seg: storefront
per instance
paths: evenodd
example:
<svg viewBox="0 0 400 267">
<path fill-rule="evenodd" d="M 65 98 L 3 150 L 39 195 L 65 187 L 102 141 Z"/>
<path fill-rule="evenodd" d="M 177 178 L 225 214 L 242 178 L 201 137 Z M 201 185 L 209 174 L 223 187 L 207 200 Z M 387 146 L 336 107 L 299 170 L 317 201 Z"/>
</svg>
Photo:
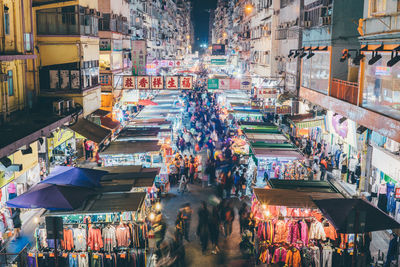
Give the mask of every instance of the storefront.
<svg viewBox="0 0 400 267">
<path fill-rule="evenodd" d="M 76 157 L 76 147 L 77 149 L 75 135 L 74 131 L 67 128 L 65 129 L 59 129 L 53 132 L 51 137 L 47 138 L 47 145 L 49 161 L 51 166 L 63 165 L 67 163 L 70 157 Z"/>
<path fill-rule="evenodd" d="M 104 167 L 118 166 L 141 165 L 147 167 L 161 167 L 163 163 L 160 153 L 161 145 L 158 144 L 158 141 L 118 141 L 118 139 L 113 142 L 103 151 L 99 153 Z"/>
<path fill-rule="evenodd" d="M 400 222 L 400 193 L 399 195 L 400 187 L 400 157 L 391 153 L 385 149 L 374 145 L 373 148 L 371 166 L 372 166 L 372 170 L 370 179 L 372 203 L 377 206 L 382 210 L 390 215 Z"/>
</svg>

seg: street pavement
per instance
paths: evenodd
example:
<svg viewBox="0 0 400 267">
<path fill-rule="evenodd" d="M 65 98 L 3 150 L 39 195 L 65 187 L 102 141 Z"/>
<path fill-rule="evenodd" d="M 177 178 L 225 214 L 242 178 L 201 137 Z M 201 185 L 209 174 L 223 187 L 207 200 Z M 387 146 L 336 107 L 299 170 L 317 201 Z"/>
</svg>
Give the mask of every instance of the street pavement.
<svg viewBox="0 0 400 267">
<path fill-rule="evenodd" d="M 240 206 L 240 201 L 236 198 L 232 198 L 235 209 L 235 220 L 233 224 L 233 229 L 231 237 L 226 238 L 222 235 L 220 235 L 219 246 L 222 252 L 218 255 L 211 254 L 211 243 L 209 243 L 207 252 L 203 255 L 201 251 L 199 238 L 196 234 L 196 231 L 198 223 L 198 210 L 200 207 L 201 201 L 206 201 L 210 210 L 211 207 L 207 201 L 211 195 L 215 194 L 214 188 L 210 187 L 203 188 L 202 186 L 197 184 L 193 185 L 190 184 L 190 193 L 185 193 L 182 195 L 177 193 L 176 186 L 172 188 L 167 196 L 162 199 L 162 213 L 168 225 L 166 239 L 171 239 L 175 231 L 175 222 L 178 210 L 184 203 L 190 203 L 193 210 L 192 220 L 190 226 L 189 241 L 191 242 L 184 241 L 185 253 L 186 253 L 185 262 L 185 266 L 202 266 L 206 267 L 219 266 L 251 266 L 251 264 L 248 260 L 244 260 L 241 256 L 239 245 L 241 238 L 239 232 L 238 210 Z"/>
</svg>

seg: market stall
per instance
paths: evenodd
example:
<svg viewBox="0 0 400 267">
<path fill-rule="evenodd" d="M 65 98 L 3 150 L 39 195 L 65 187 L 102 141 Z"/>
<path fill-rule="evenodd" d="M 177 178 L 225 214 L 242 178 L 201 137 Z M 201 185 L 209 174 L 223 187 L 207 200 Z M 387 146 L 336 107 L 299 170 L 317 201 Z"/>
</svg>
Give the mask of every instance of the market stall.
<svg viewBox="0 0 400 267">
<path fill-rule="evenodd" d="M 161 167 L 162 163 L 162 159 L 160 153 L 161 145 L 159 145 L 157 141 L 150 140 L 150 141 L 142 141 L 117 141 L 113 142 L 105 149 L 99 153 L 102 163 L 104 167 L 117 166 L 138 165 L 142 165 L 146 167 Z"/>
<path fill-rule="evenodd" d="M 66 262 L 77 266 L 89 266 L 89 262 L 93 265 L 102 266 L 108 264 L 115 266 L 146 266 L 148 247 L 148 234 L 149 224 L 144 213 L 142 208 L 144 204 L 145 193 L 105 193 L 96 195 L 89 199 L 84 207 L 68 212 L 51 212 L 46 214 L 46 222 L 52 221 L 54 217 L 58 217 L 62 218 L 62 222 L 57 231 L 62 231 L 62 237 L 57 242 L 57 251 L 55 248 L 55 243 L 54 239 L 47 238 L 50 233 L 46 229 L 51 227 L 51 225 L 40 224 L 36 230 L 36 239 L 37 247 L 28 254 L 32 261 L 37 261 L 37 266 L 55 266 L 56 258 L 60 267 Z"/>
<path fill-rule="evenodd" d="M 251 210 L 255 221 L 255 229 L 256 255 L 258 263 L 267 264 L 275 263 L 287 266 L 313 266 L 320 263 L 321 257 L 328 266 L 335 266 L 340 261 L 350 263 L 342 266 L 351 266 L 351 255 L 354 251 L 355 236 L 350 234 L 338 234 L 331 222 L 324 217 L 314 202 L 314 200 L 339 198 L 343 197 L 337 193 L 329 193 L 310 191 L 302 191 L 282 189 L 254 189 L 254 193 Z"/>
</svg>

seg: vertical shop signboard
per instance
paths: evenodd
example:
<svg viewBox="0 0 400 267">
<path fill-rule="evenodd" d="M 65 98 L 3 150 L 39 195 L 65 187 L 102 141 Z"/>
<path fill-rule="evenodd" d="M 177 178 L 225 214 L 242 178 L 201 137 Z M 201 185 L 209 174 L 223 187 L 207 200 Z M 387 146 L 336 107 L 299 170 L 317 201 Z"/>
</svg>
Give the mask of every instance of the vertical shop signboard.
<svg viewBox="0 0 400 267">
<path fill-rule="evenodd" d="M 400 199 L 400 188 L 396 188 L 395 194 L 395 198 L 398 199 Z"/>
<path fill-rule="evenodd" d="M 150 87 L 150 77 L 148 76 L 138 76 L 137 79 L 137 89 L 149 89 Z"/>
<path fill-rule="evenodd" d="M 208 89 L 219 89 L 219 83 L 218 79 L 208 79 Z"/>
<path fill-rule="evenodd" d="M 152 76 L 151 79 L 151 88 L 154 89 L 158 90 L 163 89 L 164 89 L 164 81 L 162 76 Z"/>
<path fill-rule="evenodd" d="M 135 40 L 132 45 L 133 49 L 133 54 L 132 58 L 133 64 L 133 75 L 136 76 L 141 76 L 146 75 L 146 52 L 147 50 L 146 45 L 146 41 L 140 40 Z"/>
<path fill-rule="evenodd" d="M 166 88 L 169 89 L 178 89 L 178 77 L 176 76 L 168 76 L 166 79 Z"/>
<path fill-rule="evenodd" d="M 230 88 L 230 83 L 229 79 L 219 79 L 219 89 L 224 89 L 229 90 Z"/>
<path fill-rule="evenodd" d="M 133 76 L 124 76 L 123 79 L 123 88 L 126 89 L 136 89 L 135 77 Z"/>
<path fill-rule="evenodd" d="M 181 77 L 180 80 L 180 88 L 186 90 L 194 89 L 193 88 L 193 77 L 189 76 L 190 77 Z"/>
</svg>

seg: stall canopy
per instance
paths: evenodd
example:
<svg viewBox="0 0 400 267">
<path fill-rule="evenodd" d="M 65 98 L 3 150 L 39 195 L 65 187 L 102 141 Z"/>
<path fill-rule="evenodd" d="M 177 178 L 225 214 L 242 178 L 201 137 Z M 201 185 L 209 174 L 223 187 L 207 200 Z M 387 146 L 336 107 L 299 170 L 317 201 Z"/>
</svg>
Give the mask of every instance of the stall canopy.
<svg viewBox="0 0 400 267">
<path fill-rule="evenodd" d="M 69 127 L 69 128 L 83 136 L 88 139 L 98 144 L 100 144 L 107 139 L 111 135 L 111 131 L 110 130 L 100 126 L 88 120 L 80 118 L 74 125 L 70 126 Z"/>
<path fill-rule="evenodd" d="M 91 114 L 92 116 L 103 117 L 108 115 L 109 113 L 110 115 L 110 111 L 104 110 L 102 109 L 98 109 Z"/>
<path fill-rule="evenodd" d="M 284 206 L 292 208 L 317 208 L 317 206 L 313 200 L 337 198 L 342 196 L 338 193 L 325 193 L 309 191 L 302 191 L 286 189 L 273 189 L 255 188 L 254 192 L 258 200 L 262 204 L 276 206 Z"/>
<path fill-rule="evenodd" d="M 276 189 L 284 189 L 302 191 L 314 192 L 325 193 L 332 193 L 339 194 L 342 198 L 342 196 L 337 188 L 333 186 L 330 182 L 324 181 L 319 181 L 297 180 L 291 180 L 273 179 L 268 180 L 268 184 L 271 188 Z"/>
<path fill-rule="evenodd" d="M 147 106 L 154 106 L 158 105 L 158 104 L 148 99 L 144 99 L 146 100 L 139 100 L 138 105 Z"/>
<path fill-rule="evenodd" d="M 100 156 L 107 155 L 111 155 L 132 154 L 141 153 L 152 152 L 156 152 L 160 150 L 161 146 L 159 144 L 158 146 L 158 141 L 120 141 L 118 142 L 112 142 L 105 150 L 100 153 L 99 152 Z"/>
<path fill-rule="evenodd" d="M 80 206 L 70 211 L 51 211 L 48 215 L 56 216 L 60 216 L 72 214 L 81 214 L 106 213 L 125 212 L 138 211 L 142 205 L 145 199 L 146 193 L 140 192 L 115 192 L 113 193 L 102 193 L 93 195 L 84 203 Z"/>
<path fill-rule="evenodd" d="M 124 192 L 122 193 L 108 193 L 100 194 L 92 198 L 88 203 L 84 209 L 84 212 L 89 213 L 103 213 L 122 212 L 137 211 L 141 206 L 147 193 L 129 193 Z"/>
<path fill-rule="evenodd" d="M 297 150 L 293 149 L 287 149 L 267 148 L 252 148 L 253 154 L 257 157 L 276 158 L 291 158 L 299 160 L 305 159 L 304 158 Z"/>
<path fill-rule="evenodd" d="M 113 120 L 112 118 L 108 117 L 101 117 L 101 125 L 109 129 L 114 130 L 116 129 L 121 125 L 119 121 Z"/>
<path fill-rule="evenodd" d="M 240 121 L 240 126 L 245 127 L 243 128 L 249 127 L 247 128 L 252 128 L 251 126 L 269 127 L 273 127 L 275 128 L 277 127 L 273 124 L 269 122 L 252 122 L 242 121 L 241 123 Z"/>
<path fill-rule="evenodd" d="M 41 208 L 52 210 L 72 210 L 81 206 L 84 201 L 88 198 L 88 196 L 94 193 L 94 191 L 90 189 L 81 187 L 60 185 L 48 184 L 37 184 L 29 190 L 23 194 L 13 199 L 6 202 L 7 206 L 11 207 L 32 209 Z"/>
<path fill-rule="evenodd" d="M 400 224 L 384 212 L 367 201 L 366 200 L 355 198 L 357 199 L 328 199 L 316 200 L 314 201 L 323 214 L 335 227 L 338 232 L 343 233 L 362 233 L 390 229 L 400 229 Z"/>
<path fill-rule="evenodd" d="M 147 128 L 141 127 L 139 128 L 126 128 L 121 131 L 118 136 L 119 141 L 120 140 L 124 138 L 129 138 L 148 137 L 156 137 L 159 133 L 162 130 L 158 127 L 153 127 Z"/>
<path fill-rule="evenodd" d="M 110 172 L 101 178 L 102 191 L 111 192 L 109 191 L 119 192 L 123 192 L 130 191 L 134 188 L 145 188 L 152 187 L 154 183 L 155 177 L 159 174 L 160 168 L 151 168 L 147 169 L 134 166 L 133 168 L 130 166 L 122 166 L 120 167 L 106 167 L 101 169 L 106 170 Z"/>
<path fill-rule="evenodd" d="M 99 179 L 108 173 L 105 171 L 82 168 L 62 166 L 56 166 L 52 172 L 50 176 L 49 176 L 44 180 L 41 183 L 61 185 L 68 185 L 86 187 L 91 188 L 100 186 Z"/>
</svg>

